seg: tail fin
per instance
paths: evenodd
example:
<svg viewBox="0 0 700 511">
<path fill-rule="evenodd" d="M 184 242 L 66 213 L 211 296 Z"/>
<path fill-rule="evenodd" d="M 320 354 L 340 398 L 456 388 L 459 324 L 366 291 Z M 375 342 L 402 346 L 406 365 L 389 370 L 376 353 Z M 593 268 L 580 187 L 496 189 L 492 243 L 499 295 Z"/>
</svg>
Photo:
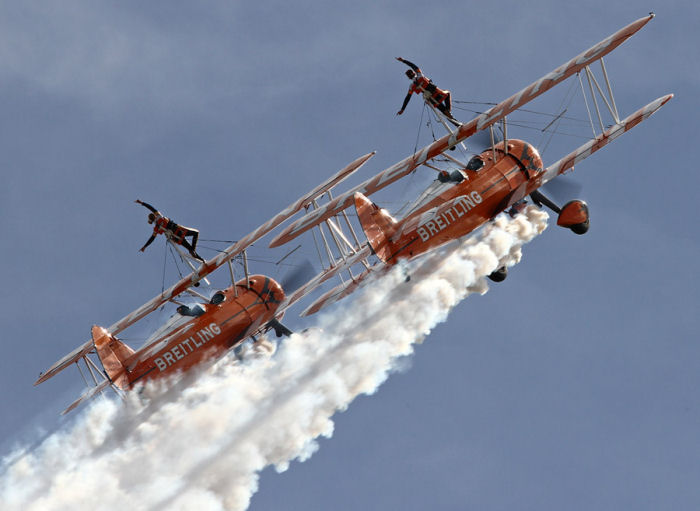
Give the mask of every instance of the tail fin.
<svg viewBox="0 0 700 511">
<path fill-rule="evenodd" d="M 92 328 L 92 339 L 98 356 L 104 368 L 105 372 L 113 384 L 124 390 L 128 386 L 129 382 L 125 369 L 125 361 L 134 354 L 134 350 L 110 334 L 105 328 L 95 325 Z"/>
<path fill-rule="evenodd" d="M 397 230 L 397 221 L 385 210 L 380 208 L 361 193 L 358 192 L 354 194 L 355 205 L 359 220 L 371 247 L 376 255 L 385 263 L 388 261 L 392 254 L 392 244 L 390 240 Z"/>
</svg>

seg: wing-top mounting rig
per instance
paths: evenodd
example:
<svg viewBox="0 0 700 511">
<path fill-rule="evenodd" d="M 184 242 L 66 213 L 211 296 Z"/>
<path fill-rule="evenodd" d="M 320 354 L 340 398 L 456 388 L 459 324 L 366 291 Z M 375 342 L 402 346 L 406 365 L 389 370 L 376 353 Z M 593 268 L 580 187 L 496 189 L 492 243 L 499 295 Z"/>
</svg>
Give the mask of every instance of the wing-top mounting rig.
<svg viewBox="0 0 700 511">
<path fill-rule="evenodd" d="M 581 201 L 572 201 L 561 209 L 547 199 L 539 190 L 541 186 L 574 166 L 654 113 L 672 98 L 672 94 L 662 96 L 625 118 L 620 119 L 604 63 L 602 59 L 647 24 L 655 15 L 651 14 L 631 23 L 470 121 L 452 129 L 443 123 L 449 133 L 361 184 L 337 197 L 325 206 L 315 210 L 287 226 L 269 245 L 275 247 L 287 243 L 304 232 L 354 206 L 373 253 L 384 263 L 391 266 L 399 260 L 418 256 L 450 241 L 467 235 L 500 213 L 520 204 L 529 196 L 535 204 L 551 206 L 558 215 L 558 224 L 581 234 L 588 229 L 588 207 Z M 523 140 L 508 140 L 505 120 L 508 115 L 568 78 L 578 74 L 583 89 L 582 72 L 585 77 L 600 128 L 599 134 L 593 126 L 593 138 L 561 159 L 545 168 L 536 148 Z M 403 219 L 395 219 L 386 211 L 373 204 L 367 197 L 412 172 L 421 165 L 436 169 L 440 164 L 433 160 L 442 155 L 456 165 L 451 172 L 441 172 L 440 177 L 413 205 L 409 213 Z M 479 131 L 491 129 L 491 147 L 464 164 L 444 153 Z M 345 296 L 358 287 L 358 278 L 347 284 L 341 284 L 324 295 L 302 313 L 310 314 Z M 600 60 L 607 95 L 589 67 Z M 504 140 L 496 144 L 492 126 L 502 121 Z M 605 128 L 598 98 L 613 118 L 613 124 Z M 589 117 L 593 125 L 590 105 L 586 101 Z M 361 277 L 369 273 L 369 268 Z"/>
<path fill-rule="evenodd" d="M 340 264 L 332 265 L 287 295 L 275 279 L 262 275 L 249 275 L 245 264 L 245 278 L 236 282 L 231 260 L 242 253 L 246 264 L 245 252 L 248 247 L 298 212 L 314 206 L 321 195 L 331 193 L 331 189 L 361 167 L 375 153 L 370 153 L 357 159 L 249 234 L 197 268 L 189 261 L 192 273 L 109 327 L 93 326 L 90 339 L 57 362 L 39 377 L 35 385 L 42 383 L 75 363 L 89 389 L 62 413 L 66 413 L 109 386 L 119 395 L 144 382 L 189 369 L 201 363 L 221 356 L 247 339 L 272 328 L 279 336 L 291 332 L 279 322 L 287 308 L 345 268 Z M 178 305 L 177 313 L 164 325 L 137 351 L 128 346 L 115 336 L 168 302 Z M 230 268 L 231 286 L 208 297 L 192 289 L 208 275 L 225 264 Z M 177 300 L 184 292 L 202 301 L 194 306 L 188 306 Z M 81 360 L 92 381 L 88 383 L 80 364 Z M 355 263 L 360 259 L 356 256 L 349 264 Z"/>
</svg>

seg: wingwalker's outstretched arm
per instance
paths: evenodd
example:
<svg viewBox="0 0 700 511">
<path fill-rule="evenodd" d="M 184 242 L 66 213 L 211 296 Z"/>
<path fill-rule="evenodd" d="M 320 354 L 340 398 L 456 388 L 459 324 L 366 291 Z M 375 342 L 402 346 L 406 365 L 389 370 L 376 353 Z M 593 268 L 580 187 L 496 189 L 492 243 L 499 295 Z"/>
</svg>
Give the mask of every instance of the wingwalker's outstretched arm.
<svg viewBox="0 0 700 511">
<path fill-rule="evenodd" d="M 151 236 L 140 250 L 141 251 L 143 252 L 155 239 L 156 238 L 156 234 L 155 233 L 151 235 Z"/>
<path fill-rule="evenodd" d="M 149 210 L 154 213 L 158 213 L 158 212 L 154 207 L 147 203 L 142 201 L 139 199 L 138 199 L 134 202 L 140 204 L 145 207 Z"/>
<path fill-rule="evenodd" d="M 411 62 L 407 60 L 400 57 L 396 57 L 396 61 L 397 60 L 407 65 L 417 73 L 422 74 L 420 69 L 418 66 Z"/>
<path fill-rule="evenodd" d="M 398 111 L 396 115 L 402 115 L 405 109 L 411 98 L 412 94 L 412 90 L 410 88 L 404 100 L 400 110 Z"/>
<path fill-rule="evenodd" d="M 396 60 L 400 61 L 410 67 L 415 73 L 415 74 L 410 71 L 406 71 L 407 76 L 412 80 L 412 84 L 409 88 L 408 92 L 404 100 L 401 108 L 396 115 L 401 115 L 404 111 L 411 98 L 411 96 L 414 91 L 413 81 L 418 77 L 422 76 L 421 70 L 418 66 L 411 62 L 401 57 L 396 57 Z"/>
<path fill-rule="evenodd" d="M 147 203 L 137 199 L 135 202 L 145 207 L 154 214 L 149 216 L 149 224 L 156 218 L 152 215 L 158 216 L 161 214 L 154 207 Z M 144 245 L 144 246 L 139 250 L 143 252 L 155 239 L 158 234 L 154 228 L 154 232 Z"/>
</svg>

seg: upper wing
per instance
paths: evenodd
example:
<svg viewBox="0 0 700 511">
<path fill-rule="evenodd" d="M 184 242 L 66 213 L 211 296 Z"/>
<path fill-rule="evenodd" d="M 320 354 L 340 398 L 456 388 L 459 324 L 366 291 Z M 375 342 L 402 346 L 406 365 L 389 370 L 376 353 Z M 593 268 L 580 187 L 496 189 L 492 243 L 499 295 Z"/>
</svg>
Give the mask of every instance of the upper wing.
<svg viewBox="0 0 700 511">
<path fill-rule="evenodd" d="M 372 152 L 357 159 L 348 165 L 332 177 L 290 205 L 267 222 L 235 243 L 228 247 L 216 257 L 205 262 L 200 268 L 181 280 L 170 288 L 114 324 L 108 329 L 111 334 L 115 334 L 123 330 L 159 307 L 163 304 L 184 291 L 242 252 L 247 248 L 297 212 L 310 204 L 314 199 L 342 181 L 359 168 L 376 153 Z"/>
<path fill-rule="evenodd" d="M 143 305 L 118 321 L 108 328 L 109 333 L 113 335 L 119 333 L 158 308 L 166 302 L 179 295 L 240 253 L 286 220 L 305 207 L 309 206 L 313 200 L 347 178 L 375 154 L 371 152 L 353 161 L 330 178 L 300 198 L 257 229 L 228 247 L 219 255 L 203 263 L 201 267 Z M 34 385 L 40 384 L 77 361 L 93 349 L 93 341 L 89 341 L 84 344 L 58 361 L 39 377 Z"/>
<path fill-rule="evenodd" d="M 288 242 L 311 228 L 354 204 L 353 196 L 357 191 L 367 196 L 381 189 L 407 175 L 419 166 L 481 130 L 486 129 L 512 112 L 609 53 L 649 22 L 655 16 L 651 14 L 628 25 L 561 66 L 534 82 L 509 98 L 494 106 L 468 123 L 464 124 L 452 133 L 441 138 L 412 155 L 381 172 L 371 179 L 342 194 L 324 206 L 309 213 L 290 225 L 271 241 L 270 246 L 276 247 Z"/>
</svg>

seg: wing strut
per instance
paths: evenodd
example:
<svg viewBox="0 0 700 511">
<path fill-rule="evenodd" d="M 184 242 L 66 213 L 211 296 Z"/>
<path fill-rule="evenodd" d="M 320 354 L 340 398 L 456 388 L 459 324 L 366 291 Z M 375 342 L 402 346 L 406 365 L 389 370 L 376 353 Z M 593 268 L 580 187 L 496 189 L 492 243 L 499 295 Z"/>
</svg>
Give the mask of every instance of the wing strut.
<svg viewBox="0 0 700 511">
<path fill-rule="evenodd" d="M 183 278 L 174 285 L 115 323 L 107 329 L 110 334 L 115 335 L 132 325 L 165 303 L 172 300 L 218 268 L 232 259 L 283 222 L 301 210 L 309 206 L 313 200 L 343 181 L 358 169 L 376 153 L 372 152 L 356 159 L 323 183 L 319 185 L 290 205 L 257 229 L 230 246 L 217 256 L 203 263 L 200 268 Z M 40 384 L 58 373 L 85 355 L 93 349 L 93 343 L 91 339 L 58 361 L 39 377 L 34 385 Z"/>
<path fill-rule="evenodd" d="M 452 134 L 448 134 L 378 174 L 369 180 L 340 195 L 325 206 L 311 212 L 291 224 L 272 240 L 270 247 L 276 247 L 288 242 L 330 217 L 335 215 L 354 204 L 354 194 L 358 192 L 368 196 L 409 174 L 419 166 L 481 130 L 488 128 L 514 111 L 612 51 L 648 23 L 655 16 L 651 14 L 628 25 L 539 79 L 507 99 L 494 106 L 471 121 L 461 126 Z"/>
<path fill-rule="evenodd" d="M 595 138 L 584 144 L 556 162 L 548 167 L 545 171 L 542 178 L 542 184 L 546 183 L 555 177 L 574 167 L 574 165 L 586 158 L 632 128 L 640 123 L 658 110 L 672 98 L 674 94 L 669 94 L 659 98 L 638 110 L 620 122 L 612 126 Z"/>
</svg>

